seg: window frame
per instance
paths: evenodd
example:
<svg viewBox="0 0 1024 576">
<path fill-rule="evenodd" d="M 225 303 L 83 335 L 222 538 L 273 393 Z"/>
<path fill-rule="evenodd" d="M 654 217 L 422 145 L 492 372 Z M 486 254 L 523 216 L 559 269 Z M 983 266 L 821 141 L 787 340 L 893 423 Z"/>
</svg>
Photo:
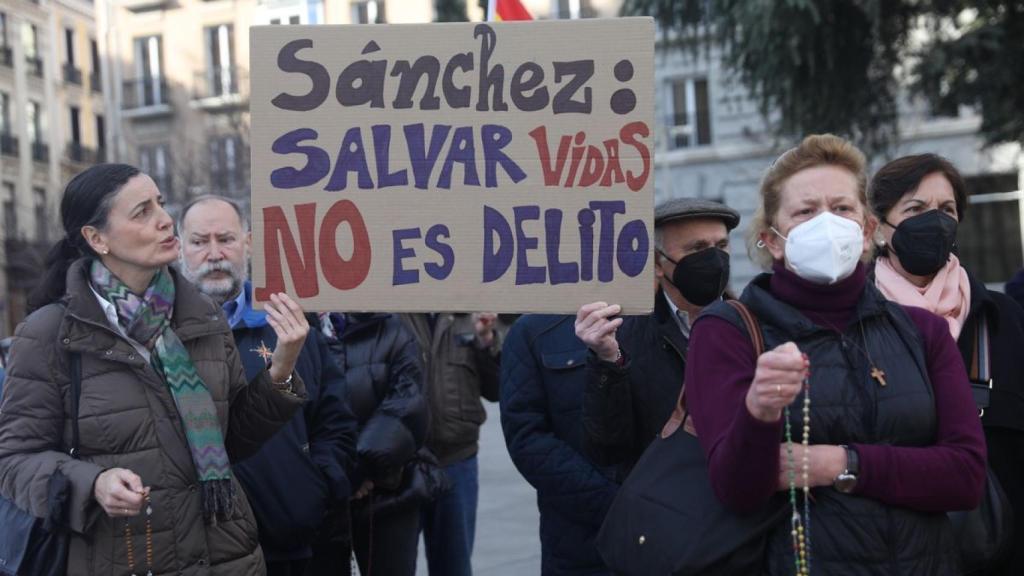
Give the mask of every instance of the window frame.
<svg viewBox="0 0 1024 576">
<path fill-rule="evenodd" d="M 669 111 L 664 123 L 667 134 L 664 147 L 669 151 L 698 149 L 715 146 L 714 113 L 711 74 L 689 74 L 672 76 L 665 79 L 665 89 L 664 96 L 665 108 Z M 682 86 L 683 92 L 682 104 L 684 109 L 682 114 L 677 112 L 678 97 L 677 86 Z M 700 104 L 701 96 L 704 100 L 703 115 Z M 699 84 L 703 84 L 703 94 L 698 89 Z"/>
<path fill-rule="evenodd" d="M 234 24 L 229 22 L 204 27 L 204 52 L 206 63 L 205 79 L 207 83 L 207 95 L 213 97 L 224 97 L 238 92 L 236 56 Z M 226 30 L 226 38 L 222 37 L 221 30 Z M 222 52 L 226 48 L 227 52 L 225 61 L 225 56 Z"/>
<path fill-rule="evenodd" d="M 151 34 L 133 38 L 134 65 L 137 78 L 135 86 L 137 101 L 141 107 L 157 106 L 166 103 L 163 91 L 163 47 L 162 34 Z M 152 44 L 155 40 L 157 54 L 154 59 Z M 147 98 L 147 87 L 151 96 Z M 155 64 L 155 74 L 153 69 Z"/>
<path fill-rule="evenodd" d="M 0 201 L 2 204 L 2 215 L 4 228 L 8 238 L 18 238 L 17 197 L 16 186 L 15 182 L 8 180 L 4 180 L 0 182 L 0 188 L 3 192 L 3 197 Z"/>
</svg>

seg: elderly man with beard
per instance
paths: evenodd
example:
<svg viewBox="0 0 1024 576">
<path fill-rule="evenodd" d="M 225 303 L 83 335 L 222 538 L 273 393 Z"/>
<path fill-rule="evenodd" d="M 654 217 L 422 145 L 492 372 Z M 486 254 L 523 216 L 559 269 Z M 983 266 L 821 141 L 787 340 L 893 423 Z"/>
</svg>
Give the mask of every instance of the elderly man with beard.
<svg viewBox="0 0 1024 576">
<path fill-rule="evenodd" d="M 346 503 L 359 480 L 352 478 L 357 424 L 346 402 L 344 377 L 319 333 L 311 329 L 296 365 L 296 371 L 305 383 L 309 399 L 300 414 L 266 443 L 257 454 L 235 465 L 235 470 L 249 497 L 259 525 L 260 540 L 266 557 L 268 576 L 299 576 L 313 572 L 307 568 L 314 564 L 312 542 L 321 529 L 325 511 L 341 503 Z M 180 269 L 201 291 L 223 307 L 247 372 L 250 377 L 266 367 L 276 343 L 275 331 L 269 326 L 265 313 L 252 309 L 252 286 L 247 279 L 250 238 L 247 220 L 239 205 L 230 199 L 214 196 L 205 196 L 194 199 L 182 209 L 178 227 L 181 240 Z"/>
</svg>

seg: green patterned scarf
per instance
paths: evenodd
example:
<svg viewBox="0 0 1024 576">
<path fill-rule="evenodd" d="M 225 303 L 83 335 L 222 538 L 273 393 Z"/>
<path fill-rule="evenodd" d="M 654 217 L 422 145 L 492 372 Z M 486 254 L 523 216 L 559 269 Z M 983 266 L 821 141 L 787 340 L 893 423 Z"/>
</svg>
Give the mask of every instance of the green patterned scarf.
<svg viewBox="0 0 1024 576">
<path fill-rule="evenodd" d="M 151 363 L 158 374 L 162 374 L 178 409 L 202 490 L 203 517 L 208 522 L 213 516 L 223 520 L 231 515 L 233 502 L 233 490 L 229 460 L 227 455 L 215 405 L 209 391 L 196 370 L 185 347 L 171 328 L 171 320 L 175 298 L 175 285 L 170 273 L 164 268 L 155 275 L 143 296 L 136 295 L 100 261 L 94 260 L 91 267 L 91 282 L 96 291 L 116 307 L 119 323 L 128 336 L 151 352 Z"/>
</svg>

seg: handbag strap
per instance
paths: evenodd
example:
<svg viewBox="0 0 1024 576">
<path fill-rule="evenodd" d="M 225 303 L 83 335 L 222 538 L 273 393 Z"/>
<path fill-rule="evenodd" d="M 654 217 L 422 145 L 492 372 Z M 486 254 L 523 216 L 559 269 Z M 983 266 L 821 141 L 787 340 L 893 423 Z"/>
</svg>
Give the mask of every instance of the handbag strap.
<svg viewBox="0 0 1024 576">
<path fill-rule="evenodd" d="M 676 406 L 672 414 L 660 433 L 661 438 L 668 438 L 682 426 L 687 433 L 697 437 L 697 433 L 687 409 L 685 402 L 685 390 L 686 386 L 685 381 L 679 394 Z M 751 339 L 755 355 L 755 359 L 765 352 L 765 345 L 759 322 L 747 306 L 738 300 L 725 300 L 725 302 L 734 308 L 740 316 Z"/>
<path fill-rule="evenodd" d="M 77 459 L 79 446 L 79 424 L 78 420 L 82 373 L 81 368 L 81 354 L 77 352 L 70 352 L 71 397 L 70 399 L 72 414 L 72 445 L 68 452 L 71 457 Z"/>
<path fill-rule="evenodd" d="M 974 401 L 979 411 L 979 417 L 984 416 L 985 409 L 990 406 L 990 399 L 993 382 L 991 375 L 990 356 L 990 333 L 988 329 L 988 319 L 983 309 L 978 313 L 978 322 L 973 336 L 971 364 L 969 370 L 969 377 Z"/>
<path fill-rule="evenodd" d="M 752 342 L 756 359 L 765 352 L 765 345 L 759 322 L 747 306 L 738 300 L 729 300 L 725 301 L 734 308 L 741 315 Z"/>
</svg>

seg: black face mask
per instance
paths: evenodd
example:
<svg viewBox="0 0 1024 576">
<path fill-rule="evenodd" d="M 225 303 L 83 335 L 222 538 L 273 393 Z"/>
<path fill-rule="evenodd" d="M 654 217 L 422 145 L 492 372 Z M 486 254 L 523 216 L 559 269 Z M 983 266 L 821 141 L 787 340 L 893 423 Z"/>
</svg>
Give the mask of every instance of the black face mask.
<svg viewBox="0 0 1024 576">
<path fill-rule="evenodd" d="M 931 276 L 945 266 L 955 246 L 958 223 L 957 219 L 938 210 L 932 210 L 906 219 L 896 227 L 892 239 L 892 248 L 904 270 L 916 276 Z"/>
<path fill-rule="evenodd" d="M 691 254 L 678 261 L 674 261 L 662 252 L 664 258 L 675 265 L 670 282 L 676 287 L 687 301 L 696 306 L 706 306 L 720 297 L 728 284 L 730 273 L 730 258 L 728 253 L 716 247 L 711 247 Z"/>
</svg>

